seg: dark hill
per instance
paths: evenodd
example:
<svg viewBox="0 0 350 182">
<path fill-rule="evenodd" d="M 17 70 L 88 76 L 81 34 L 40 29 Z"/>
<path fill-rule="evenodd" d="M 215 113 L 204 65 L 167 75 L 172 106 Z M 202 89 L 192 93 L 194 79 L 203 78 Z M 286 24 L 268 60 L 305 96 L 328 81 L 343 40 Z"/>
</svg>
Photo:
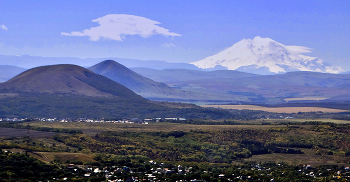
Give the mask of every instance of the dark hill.
<svg viewBox="0 0 350 182">
<path fill-rule="evenodd" d="M 0 91 L 4 92 L 19 93 L 35 93 L 58 94 L 74 94 L 87 96 L 104 97 L 120 97 L 126 99 L 142 99 L 142 98 L 125 87 L 107 78 L 96 74 L 89 70 L 79 66 L 64 64 L 62 65 L 44 66 L 31 69 L 24 72 L 4 83 L 2 82 Z"/>
<path fill-rule="evenodd" d="M 123 85 L 138 94 L 146 98 L 152 99 L 171 98 L 176 98 L 180 99 L 189 98 L 191 99 L 196 98 L 196 94 L 194 94 L 169 87 L 169 86 L 163 83 L 154 81 L 137 73 L 118 63 L 112 60 L 107 60 L 88 68 L 92 71 L 96 73 L 104 76 L 114 81 Z"/>
</svg>

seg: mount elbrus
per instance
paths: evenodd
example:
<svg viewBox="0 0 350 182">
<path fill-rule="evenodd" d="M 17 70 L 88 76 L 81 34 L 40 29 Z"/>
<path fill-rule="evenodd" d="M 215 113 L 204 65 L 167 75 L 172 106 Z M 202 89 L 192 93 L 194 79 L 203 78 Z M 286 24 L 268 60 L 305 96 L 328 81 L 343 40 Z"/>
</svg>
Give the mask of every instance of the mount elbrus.
<svg viewBox="0 0 350 182">
<path fill-rule="evenodd" d="M 311 52 L 308 48 L 300 46 L 286 46 L 269 38 L 262 38 L 258 36 L 253 39 L 245 39 L 240 41 L 229 48 L 217 54 L 192 63 L 196 66 L 204 69 L 213 68 L 217 66 L 221 66 L 230 70 L 234 70 L 260 74 L 282 73 L 294 71 L 308 71 L 328 73 L 339 73 L 343 71 L 339 66 L 332 66 L 317 57 L 312 57 L 303 55 L 301 54 Z"/>
</svg>

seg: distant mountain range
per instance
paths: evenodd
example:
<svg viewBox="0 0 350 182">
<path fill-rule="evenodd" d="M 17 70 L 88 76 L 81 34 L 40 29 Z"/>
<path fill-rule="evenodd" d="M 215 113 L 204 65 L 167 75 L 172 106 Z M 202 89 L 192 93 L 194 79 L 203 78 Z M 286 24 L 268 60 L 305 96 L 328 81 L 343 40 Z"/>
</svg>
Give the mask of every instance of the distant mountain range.
<svg viewBox="0 0 350 182">
<path fill-rule="evenodd" d="M 309 48 L 298 46 L 286 46 L 269 38 L 262 38 L 258 36 L 253 39 L 245 39 L 235 44 L 231 47 L 217 54 L 192 63 L 198 67 L 204 69 L 214 68 L 219 66 L 224 67 L 230 70 L 234 70 L 259 74 L 270 74 L 283 73 L 297 71 L 308 71 L 328 73 L 340 73 L 344 71 L 343 69 L 337 66 L 332 66 L 317 57 L 312 57 L 303 55 L 300 53 L 306 53 L 310 52 Z"/>
<path fill-rule="evenodd" d="M 32 56 L 24 55 L 14 56 L 0 55 L 0 65 L 9 65 L 9 62 L 13 66 L 15 66 L 28 69 L 28 68 L 32 68 L 47 65 L 56 65 L 57 63 L 64 64 L 72 64 L 81 66 L 86 68 L 99 63 L 105 60 L 113 60 L 129 68 L 134 67 L 139 67 L 157 69 L 183 69 L 198 70 L 202 70 L 194 65 L 187 63 L 171 63 L 164 61 L 150 60 L 144 61 L 146 60 L 127 59 L 121 58 L 88 58 L 84 59 L 72 57 L 48 57 Z"/>
<path fill-rule="evenodd" d="M 283 74 L 269 75 L 257 75 L 231 70 L 209 71 L 196 71 L 179 69 L 161 70 L 155 70 L 140 68 L 131 68 L 136 72 L 155 81 L 163 82 L 174 88 L 201 93 L 214 94 L 226 99 L 226 101 L 231 101 L 235 103 L 239 102 L 262 103 L 280 103 L 288 101 L 315 101 L 326 100 L 331 101 L 350 100 L 350 74 L 335 74 L 312 72 L 292 72 Z"/>
<path fill-rule="evenodd" d="M 17 75 L 26 70 L 26 69 L 15 66 L 5 65 L 0 65 L 0 83 L 4 82 L 8 80 Z"/>
</svg>

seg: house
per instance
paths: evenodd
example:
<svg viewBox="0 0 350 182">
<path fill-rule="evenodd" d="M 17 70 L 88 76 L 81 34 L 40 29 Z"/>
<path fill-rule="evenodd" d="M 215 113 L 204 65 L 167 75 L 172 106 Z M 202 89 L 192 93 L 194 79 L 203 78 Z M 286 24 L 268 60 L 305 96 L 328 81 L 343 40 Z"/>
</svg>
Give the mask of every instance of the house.
<svg viewBox="0 0 350 182">
<path fill-rule="evenodd" d="M 166 120 L 177 120 L 177 118 L 163 118 Z"/>
<path fill-rule="evenodd" d="M 100 173 L 102 171 L 98 168 L 95 168 L 94 171 L 94 173 Z"/>
</svg>

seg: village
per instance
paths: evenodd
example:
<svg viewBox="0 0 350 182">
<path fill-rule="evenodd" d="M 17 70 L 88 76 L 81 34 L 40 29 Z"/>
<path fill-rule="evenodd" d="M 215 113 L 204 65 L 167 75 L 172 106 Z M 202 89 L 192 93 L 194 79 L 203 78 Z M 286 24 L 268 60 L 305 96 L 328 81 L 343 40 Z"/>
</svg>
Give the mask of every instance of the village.
<svg viewBox="0 0 350 182">
<path fill-rule="evenodd" d="M 97 119 L 77 118 L 79 119 L 73 118 L 66 118 L 62 119 L 54 118 L 36 118 L 32 119 L 24 118 L 0 118 L 0 122 L 2 121 L 7 122 L 11 122 L 26 121 L 30 120 L 31 121 L 36 121 L 55 122 L 79 122 L 98 123 L 127 123 L 131 124 L 135 123 L 142 124 L 147 124 L 150 122 L 172 121 L 186 121 L 186 118 L 160 118 L 156 117 L 158 118 L 149 118 L 141 119 L 137 118 L 127 119 L 121 119 L 115 120 L 100 118 L 102 119 Z"/>
<path fill-rule="evenodd" d="M 257 180 L 280 181 L 280 179 L 289 175 L 295 175 L 299 177 L 296 179 L 306 179 L 310 180 L 315 179 L 332 179 L 339 180 L 350 179 L 350 167 L 325 166 L 321 168 L 315 168 L 310 165 L 304 164 L 306 165 L 293 166 L 294 170 L 287 172 L 292 174 L 287 174 L 286 169 L 292 167 L 282 163 L 277 163 L 264 164 L 252 163 L 248 165 L 243 165 L 232 168 L 211 169 L 211 171 L 200 169 L 196 166 L 192 167 L 177 165 L 173 166 L 162 162 L 157 162 L 152 160 L 148 162 L 144 162 L 137 167 L 119 166 L 106 166 L 102 168 L 70 164 L 66 167 L 70 172 L 78 174 L 80 170 L 85 178 L 89 178 L 99 176 L 104 178 L 110 182 L 139 181 L 161 181 L 192 182 L 217 180 L 224 181 L 243 181 L 241 180 L 253 181 Z"/>
</svg>

